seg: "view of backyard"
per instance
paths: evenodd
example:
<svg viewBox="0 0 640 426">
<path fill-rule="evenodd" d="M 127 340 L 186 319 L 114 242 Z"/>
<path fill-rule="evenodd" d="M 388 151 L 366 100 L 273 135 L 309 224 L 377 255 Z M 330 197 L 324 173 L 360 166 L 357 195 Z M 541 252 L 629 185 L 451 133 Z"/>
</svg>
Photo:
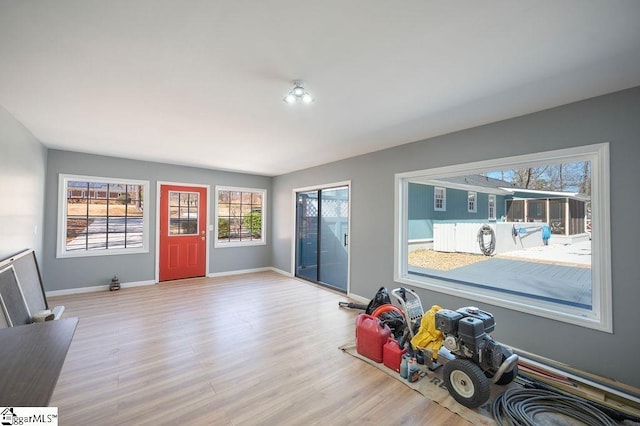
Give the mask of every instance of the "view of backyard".
<svg viewBox="0 0 640 426">
<path fill-rule="evenodd" d="M 585 309 L 590 309 L 593 302 L 593 294 L 591 271 L 591 241 L 585 241 L 575 244 L 557 244 L 526 249 L 490 256 L 462 253 L 451 253 L 420 249 L 409 253 L 408 272 L 412 276 L 438 279 L 467 286 L 471 289 L 482 289 L 496 291 L 516 296 L 522 296 L 543 301 Z"/>
<path fill-rule="evenodd" d="M 584 241 L 573 244 L 556 244 L 539 246 L 521 250 L 517 250 L 492 256 L 498 258 L 558 265 L 570 266 L 591 269 L 591 241 Z M 410 252 L 408 261 L 409 265 L 419 267 L 443 271 L 448 271 L 491 259 L 492 257 L 478 254 L 451 252 L 442 252 L 426 249 L 420 249 Z"/>
<path fill-rule="evenodd" d="M 423 249 L 419 249 L 409 253 L 409 265 L 443 271 L 449 271 L 460 267 L 469 265 L 489 259 L 487 256 L 475 254 L 450 252 L 440 252 L 432 250 Z"/>
<path fill-rule="evenodd" d="M 406 195 L 404 227 L 406 236 L 403 262 L 408 280 L 444 288 L 528 304 L 527 299 L 539 306 L 569 305 L 591 313 L 594 303 L 592 266 L 591 216 L 592 212 L 592 159 L 579 155 L 572 161 L 563 156 L 556 161 L 514 161 L 512 166 L 508 160 L 498 162 L 503 166 L 481 170 L 472 166 L 467 172 L 462 165 L 458 173 L 425 170 L 421 173 L 408 173 L 402 184 Z"/>
</svg>

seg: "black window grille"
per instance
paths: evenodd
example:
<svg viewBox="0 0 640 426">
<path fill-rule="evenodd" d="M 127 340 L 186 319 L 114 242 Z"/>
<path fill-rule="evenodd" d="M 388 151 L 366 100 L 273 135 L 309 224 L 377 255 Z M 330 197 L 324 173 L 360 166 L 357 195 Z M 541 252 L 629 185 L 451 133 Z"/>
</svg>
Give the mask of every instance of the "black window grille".
<svg viewBox="0 0 640 426">
<path fill-rule="evenodd" d="M 65 248 L 67 252 L 137 248 L 143 248 L 144 242 L 144 218 L 143 214 L 144 204 L 144 186 L 135 184 L 70 180 L 66 184 L 66 233 Z"/>
<path fill-rule="evenodd" d="M 240 242 L 261 241 L 263 229 L 262 219 L 263 215 L 263 201 L 264 193 L 261 191 L 249 191 L 219 190 L 217 204 L 218 212 L 218 242 L 226 243 L 235 242 Z"/>
</svg>

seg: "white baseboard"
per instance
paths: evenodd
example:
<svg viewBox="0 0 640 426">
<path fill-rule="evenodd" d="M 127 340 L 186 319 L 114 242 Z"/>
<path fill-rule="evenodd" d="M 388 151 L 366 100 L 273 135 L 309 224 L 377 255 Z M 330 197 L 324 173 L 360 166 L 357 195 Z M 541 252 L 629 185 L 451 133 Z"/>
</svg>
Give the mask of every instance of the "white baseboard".
<svg viewBox="0 0 640 426">
<path fill-rule="evenodd" d="M 121 284 L 122 289 L 123 288 L 128 288 L 144 286 L 153 285 L 157 284 L 158 283 L 154 280 L 145 280 L 147 281 L 142 281 L 126 283 Z"/>
<path fill-rule="evenodd" d="M 84 287 L 59 290 L 47 291 L 45 293 L 47 297 L 51 297 L 68 295 L 86 293 L 105 291 L 109 290 L 110 285 L 100 285 L 96 286 Z M 261 268 L 257 268 L 241 270 L 213 273 L 209 273 L 206 277 L 219 277 L 236 275 L 260 272 L 271 271 L 293 278 L 293 274 L 273 267 L 263 267 Z M 158 284 L 153 280 L 148 280 L 146 281 L 142 281 L 126 283 L 121 283 L 121 288 L 128 288 Z"/>
<path fill-rule="evenodd" d="M 260 268 L 256 268 L 240 270 L 228 271 L 224 272 L 210 273 L 206 277 L 219 277 L 236 275 L 252 273 L 269 271 L 273 271 L 278 272 L 278 271 L 271 267 L 264 267 Z"/>
<path fill-rule="evenodd" d="M 67 295 L 86 293 L 105 291 L 109 290 L 110 285 L 97 285 L 99 286 L 84 287 L 67 289 L 50 291 L 45 292 L 46 297 L 51 297 Z M 153 280 L 149 280 L 145 281 L 142 281 L 126 283 L 120 283 L 121 288 L 128 288 L 151 285 L 155 285 L 157 283 Z"/>
<path fill-rule="evenodd" d="M 368 299 L 359 295 L 353 293 L 349 293 L 348 292 L 347 297 L 356 301 L 357 302 L 367 304 L 370 302 L 370 299 Z"/>
<path fill-rule="evenodd" d="M 294 274 L 277 268 L 272 267 L 268 268 L 272 271 L 288 277 L 293 278 L 294 276 Z"/>
</svg>

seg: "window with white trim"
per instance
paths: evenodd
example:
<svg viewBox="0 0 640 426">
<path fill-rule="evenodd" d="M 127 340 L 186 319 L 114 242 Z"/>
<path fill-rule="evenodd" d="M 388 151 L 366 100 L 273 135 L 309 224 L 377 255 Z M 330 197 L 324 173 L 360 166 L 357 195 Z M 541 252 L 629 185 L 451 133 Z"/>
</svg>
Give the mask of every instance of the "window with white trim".
<svg viewBox="0 0 640 426">
<path fill-rule="evenodd" d="M 496 195 L 494 194 L 489 194 L 488 197 L 488 220 L 496 220 Z"/>
<path fill-rule="evenodd" d="M 225 187 L 216 187 L 216 232 L 215 247 L 232 247 L 250 245 L 266 245 L 266 220 L 265 216 L 266 208 L 266 190 L 249 188 Z"/>
<path fill-rule="evenodd" d="M 434 203 L 433 207 L 435 211 L 446 211 L 446 188 L 440 187 L 435 187 L 434 190 Z"/>
<path fill-rule="evenodd" d="M 61 174 L 59 178 L 59 216 L 57 242 L 57 257 L 70 257 L 138 253 L 148 252 L 148 215 L 145 209 L 144 200 L 149 188 L 149 181 L 133 180 Z"/>
<path fill-rule="evenodd" d="M 611 278 L 609 215 L 609 144 L 599 144 L 396 174 L 395 249 L 394 278 L 397 282 L 522 312 L 612 333 Z M 474 191 L 489 194 L 489 218 L 499 216 L 505 219 L 489 223 L 471 220 L 457 209 L 435 214 L 439 203 L 444 207 L 444 191 L 438 191 L 437 183 L 451 185 L 451 201 L 457 196 L 456 189 L 474 185 Z M 434 207 L 418 202 L 431 186 L 434 191 Z M 433 248 L 428 248 L 414 244 L 415 235 L 419 230 L 421 239 L 433 239 Z M 468 258 L 459 264 L 450 259 L 460 252 Z M 512 208 L 524 204 L 520 209 L 520 215 Z M 446 254 L 448 261 L 437 260 Z"/>
<path fill-rule="evenodd" d="M 467 201 L 468 199 L 467 206 L 468 212 L 473 213 L 477 212 L 477 192 L 471 191 L 469 191 L 467 195 Z"/>
</svg>

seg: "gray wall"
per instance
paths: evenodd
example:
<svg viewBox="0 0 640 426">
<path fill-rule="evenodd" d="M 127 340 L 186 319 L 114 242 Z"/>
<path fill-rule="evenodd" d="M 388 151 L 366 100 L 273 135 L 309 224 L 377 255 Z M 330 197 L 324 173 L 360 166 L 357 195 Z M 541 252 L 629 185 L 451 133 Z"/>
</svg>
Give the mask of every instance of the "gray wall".
<svg viewBox="0 0 640 426">
<path fill-rule="evenodd" d="M 267 189 L 267 212 L 270 212 L 271 181 L 270 177 L 218 171 L 70 152 L 49 149 L 47 168 L 46 187 L 43 259 L 43 280 L 46 291 L 103 285 L 107 285 L 115 274 L 122 283 L 155 280 L 156 228 L 156 193 L 158 181 L 206 185 L 210 185 L 209 213 L 213 224 L 215 185 L 261 188 Z M 144 254 L 100 256 L 56 259 L 58 196 L 58 174 L 73 174 L 103 177 L 138 179 L 150 181 L 150 193 L 146 195 L 150 218 L 149 252 Z M 215 273 L 269 267 L 271 263 L 270 248 L 270 229 L 268 225 L 267 230 L 267 245 L 258 246 L 214 249 L 213 233 L 209 233 L 210 254 L 209 273 Z M 271 220 L 268 213 L 267 221 Z"/>
<path fill-rule="evenodd" d="M 149 254 L 55 259 L 58 173 L 65 173 L 150 180 L 149 199 L 155 200 L 156 180 L 202 184 L 240 186 L 268 189 L 268 246 L 211 250 L 210 269 L 212 273 L 272 266 L 291 273 L 291 247 L 293 223 L 291 191 L 296 188 L 347 180 L 352 180 L 351 273 L 351 292 L 371 298 L 379 286 L 393 287 L 393 247 L 394 173 L 610 141 L 611 169 L 611 217 L 613 300 L 613 335 L 492 306 L 485 306 L 497 316 L 496 338 L 509 344 L 640 388 L 640 370 L 635 363 L 640 344 L 635 315 L 640 298 L 640 287 L 637 276 L 637 249 L 640 233 L 635 226 L 640 205 L 637 187 L 637 169 L 640 158 L 640 87 L 549 110 L 273 178 L 151 163 L 52 150 L 48 151 L 22 126 L 0 107 L 0 201 L 0 258 L 29 247 L 35 248 L 42 266 L 46 290 L 54 290 L 106 284 L 115 273 L 125 282 L 154 280 L 155 258 L 155 231 L 151 233 Z M 423 303 L 454 307 L 474 302 L 420 289 Z M 151 230 L 155 229 L 155 206 L 151 203 Z M 17 205 L 21 214 L 14 213 Z"/>
<path fill-rule="evenodd" d="M 47 157 L 47 149 L 19 122 L 0 106 L 0 260 L 26 249 L 31 248 L 35 249 L 40 264 L 42 263 L 43 225 L 43 214 L 45 176 Z"/>
<path fill-rule="evenodd" d="M 640 87 L 589 100 L 430 139 L 277 177 L 273 180 L 273 267 L 291 272 L 292 188 L 350 179 L 352 183 L 351 241 L 351 292 L 369 299 L 380 286 L 395 287 L 393 276 L 394 173 L 403 172 L 605 142 L 610 142 L 611 175 L 610 180 L 613 304 L 613 335 L 493 306 L 483 306 L 497 317 L 495 337 L 509 345 L 560 361 L 640 388 L 640 369 L 635 362 L 640 348 L 640 335 L 637 331 L 636 311 L 640 302 L 640 284 L 638 280 L 638 248 L 640 233 L 636 225 L 640 204 L 637 173 L 640 157 Z M 453 308 L 478 303 L 435 292 L 419 290 L 423 305 L 437 304 Z"/>
</svg>

